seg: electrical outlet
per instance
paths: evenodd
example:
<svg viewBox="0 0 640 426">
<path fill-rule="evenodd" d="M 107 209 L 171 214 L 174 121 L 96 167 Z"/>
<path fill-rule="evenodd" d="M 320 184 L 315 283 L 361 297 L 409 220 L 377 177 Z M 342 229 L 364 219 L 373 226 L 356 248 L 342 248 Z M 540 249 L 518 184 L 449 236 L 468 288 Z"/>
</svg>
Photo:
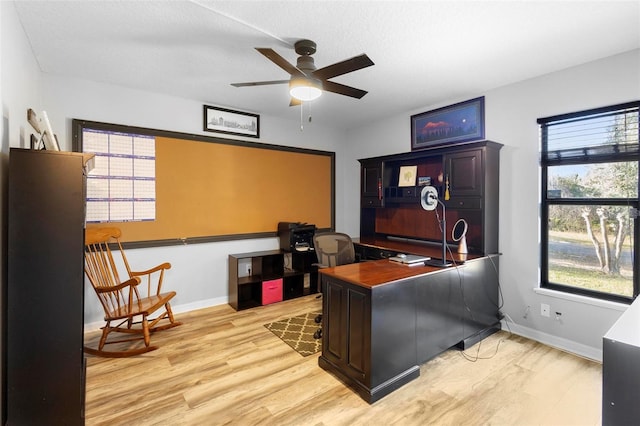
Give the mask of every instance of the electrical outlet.
<svg viewBox="0 0 640 426">
<path fill-rule="evenodd" d="M 547 304 L 543 304 L 545 303 L 541 304 L 541 316 L 546 317 L 550 317 L 550 306 Z"/>
</svg>

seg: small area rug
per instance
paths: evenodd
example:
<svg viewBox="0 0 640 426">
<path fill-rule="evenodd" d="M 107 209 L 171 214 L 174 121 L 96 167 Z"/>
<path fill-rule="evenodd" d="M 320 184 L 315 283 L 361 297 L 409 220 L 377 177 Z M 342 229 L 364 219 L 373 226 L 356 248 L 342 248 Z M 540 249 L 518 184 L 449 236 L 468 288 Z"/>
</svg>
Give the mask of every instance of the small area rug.
<svg viewBox="0 0 640 426">
<path fill-rule="evenodd" d="M 315 339 L 312 334 L 321 327 L 314 320 L 318 313 L 309 313 L 284 319 L 263 325 L 269 330 L 296 351 L 303 356 L 309 356 L 321 350 L 321 339 Z"/>
</svg>

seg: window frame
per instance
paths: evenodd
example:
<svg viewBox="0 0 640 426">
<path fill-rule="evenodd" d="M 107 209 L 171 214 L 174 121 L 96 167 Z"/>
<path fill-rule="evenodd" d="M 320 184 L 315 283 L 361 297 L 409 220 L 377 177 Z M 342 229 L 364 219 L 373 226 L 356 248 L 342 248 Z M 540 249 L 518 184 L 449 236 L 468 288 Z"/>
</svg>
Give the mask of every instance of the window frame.
<svg viewBox="0 0 640 426">
<path fill-rule="evenodd" d="M 558 157 L 549 159 L 548 152 L 548 130 L 550 123 L 629 109 L 635 109 L 634 113 L 640 115 L 640 101 L 632 102 L 537 119 L 540 131 L 540 198 L 540 288 L 591 297 L 598 299 L 630 304 L 640 293 L 640 263 L 639 259 L 640 227 L 637 213 L 640 208 L 640 155 L 639 148 L 595 155 L 584 154 L 584 156 L 564 159 Z M 606 205 L 630 207 L 634 209 L 632 239 L 633 237 L 633 293 L 631 297 L 618 294 L 602 292 L 549 281 L 549 210 L 552 205 L 568 206 L 573 205 L 602 206 Z M 635 161 L 638 165 L 638 172 L 639 192 L 635 198 L 560 198 L 548 197 L 548 168 L 555 166 L 593 164 L 616 162 L 628 162 Z M 640 128 L 638 132 L 640 137 Z"/>
</svg>

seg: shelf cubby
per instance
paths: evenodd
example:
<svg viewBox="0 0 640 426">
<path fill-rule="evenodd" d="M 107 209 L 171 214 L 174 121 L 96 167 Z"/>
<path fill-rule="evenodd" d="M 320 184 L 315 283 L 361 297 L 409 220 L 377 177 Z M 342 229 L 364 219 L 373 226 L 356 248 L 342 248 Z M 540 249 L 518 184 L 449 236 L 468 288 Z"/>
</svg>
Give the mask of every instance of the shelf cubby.
<svg viewBox="0 0 640 426">
<path fill-rule="evenodd" d="M 229 269 L 229 303 L 234 309 L 239 310 L 247 309 L 263 305 L 263 283 L 273 280 L 282 279 L 282 300 L 287 300 L 317 292 L 317 269 L 314 265 L 315 261 L 315 252 L 311 251 L 305 252 L 286 252 L 282 250 L 263 251 L 235 254 L 230 254 L 228 259 Z"/>
</svg>

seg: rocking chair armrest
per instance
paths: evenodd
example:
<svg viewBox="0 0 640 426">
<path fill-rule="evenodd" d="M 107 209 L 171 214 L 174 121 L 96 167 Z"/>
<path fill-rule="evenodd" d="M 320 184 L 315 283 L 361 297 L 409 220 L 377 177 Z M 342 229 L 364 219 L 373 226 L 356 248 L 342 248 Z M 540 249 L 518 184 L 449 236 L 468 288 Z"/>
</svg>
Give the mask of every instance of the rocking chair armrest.
<svg viewBox="0 0 640 426">
<path fill-rule="evenodd" d="M 171 268 L 171 264 L 168 262 L 166 262 L 144 271 L 131 271 L 131 276 L 140 276 L 152 274 L 152 273 Z"/>
<path fill-rule="evenodd" d="M 141 280 L 137 277 L 133 277 L 115 286 L 96 286 L 95 288 L 96 292 L 101 293 L 106 293 L 118 291 L 124 288 L 129 287 L 134 287 L 140 284 Z"/>
</svg>

